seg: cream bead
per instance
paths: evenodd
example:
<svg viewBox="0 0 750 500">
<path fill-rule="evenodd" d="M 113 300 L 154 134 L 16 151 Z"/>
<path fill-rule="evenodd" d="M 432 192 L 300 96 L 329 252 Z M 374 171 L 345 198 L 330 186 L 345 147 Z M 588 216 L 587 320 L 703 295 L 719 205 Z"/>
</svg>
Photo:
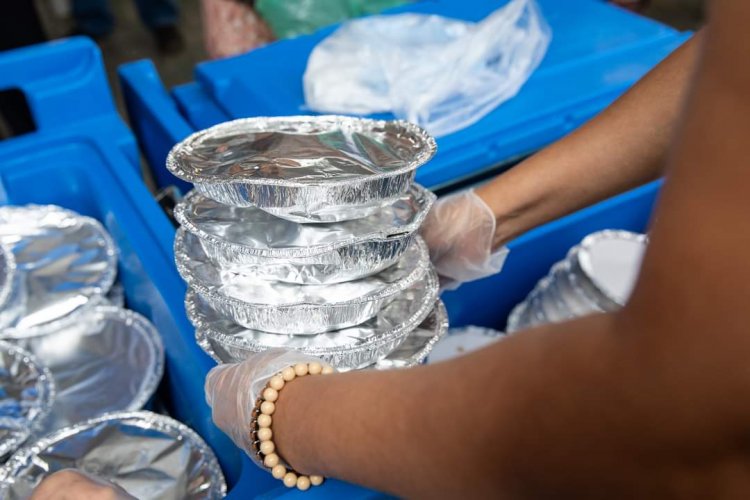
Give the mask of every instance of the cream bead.
<svg viewBox="0 0 750 500">
<path fill-rule="evenodd" d="M 320 374 L 323 368 L 321 364 L 317 362 L 313 362 L 308 364 L 308 370 L 309 374 L 314 375 Z"/>
<path fill-rule="evenodd" d="M 278 391 L 270 387 L 269 387 L 264 390 L 262 394 L 263 398 L 267 401 L 274 402 L 278 399 L 279 394 Z"/>
<path fill-rule="evenodd" d="M 304 491 L 308 490 L 310 487 L 311 483 L 310 479 L 306 476 L 300 476 L 297 480 L 296 485 L 299 490 Z"/>
<path fill-rule="evenodd" d="M 271 441 L 262 441 L 260 444 L 260 450 L 263 455 L 269 455 L 274 453 L 275 449 L 275 444 Z"/>
<path fill-rule="evenodd" d="M 273 453 L 266 455 L 263 461 L 264 465 L 269 468 L 273 468 L 279 464 L 280 459 L 278 455 L 274 453 Z"/>
<path fill-rule="evenodd" d="M 294 366 L 294 371 L 297 376 L 304 376 L 308 374 L 308 365 L 305 363 L 299 363 Z"/>
<path fill-rule="evenodd" d="M 291 367 L 284 368 L 281 373 L 282 378 L 285 382 L 289 382 L 293 380 L 296 376 L 295 370 L 294 368 L 290 366 Z"/>
<path fill-rule="evenodd" d="M 283 477 L 283 482 L 286 487 L 291 488 L 295 487 L 297 483 L 297 476 L 293 472 L 289 472 Z"/>
<path fill-rule="evenodd" d="M 269 401 L 265 401 L 261 404 L 260 409 L 262 414 L 269 415 L 269 416 L 273 414 L 275 410 L 275 404 Z"/>
<path fill-rule="evenodd" d="M 270 427 L 272 423 L 272 419 L 270 415 L 264 414 L 262 414 L 258 416 L 257 421 L 259 427 L 262 428 L 266 428 Z"/>
<path fill-rule="evenodd" d="M 281 375 L 276 375 L 269 380 L 269 386 L 273 389 L 277 391 L 281 390 L 284 386 L 285 384 L 284 377 L 283 379 Z"/>
<path fill-rule="evenodd" d="M 279 464 L 279 465 L 274 466 L 272 469 L 272 476 L 276 479 L 280 480 L 286 475 L 287 471 L 286 467 L 283 467 L 285 466 Z"/>
<path fill-rule="evenodd" d="M 257 436 L 258 440 L 263 441 L 269 441 L 272 437 L 273 434 L 271 429 L 267 427 L 263 427 L 265 428 L 259 428 L 257 432 Z"/>
<path fill-rule="evenodd" d="M 311 475 L 310 477 L 309 475 L 310 483 L 314 486 L 318 486 L 322 484 L 324 480 L 322 476 L 316 475 Z"/>
<path fill-rule="evenodd" d="M 330 374 L 334 372 L 333 368 L 329 365 L 323 365 L 321 373 L 324 374 Z"/>
</svg>

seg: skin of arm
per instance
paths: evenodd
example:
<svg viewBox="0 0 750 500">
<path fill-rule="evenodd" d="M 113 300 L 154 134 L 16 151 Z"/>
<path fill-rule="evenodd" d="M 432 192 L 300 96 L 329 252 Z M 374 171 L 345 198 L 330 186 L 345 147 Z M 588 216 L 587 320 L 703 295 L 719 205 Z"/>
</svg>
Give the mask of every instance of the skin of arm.
<svg viewBox="0 0 750 500">
<path fill-rule="evenodd" d="M 329 475 L 407 497 L 579 498 L 748 498 L 750 494 L 750 312 L 750 267 L 746 251 L 750 247 L 748 141 L 750 134 L 750 44 L 750 3 L 714 0 L 702 46 L 700 65 L 668 163 L 667 178 L 640 278 L 630 302 L 622 311 L 534 329 L 455 360 L 403 371 L 354 373 L 297 379 L 283 389 L 274 414 L 274 436 L 280 455 L 300 472 Z"/>
<path fill-rule="evenodd" d="M 703 35 L 700 32 L 667 58 L 607 109 L 568 136 L 538 153 L 486 184 L 476 189 L 477 194 L 488 204 L 498 221 L 494 244 L 496 248 L 532 228 L 561 216 L 657 178 L 661 175 L 679 111 L 684 100 L 688 82 L 693 69 L 698 46 Z"/>
</svg>

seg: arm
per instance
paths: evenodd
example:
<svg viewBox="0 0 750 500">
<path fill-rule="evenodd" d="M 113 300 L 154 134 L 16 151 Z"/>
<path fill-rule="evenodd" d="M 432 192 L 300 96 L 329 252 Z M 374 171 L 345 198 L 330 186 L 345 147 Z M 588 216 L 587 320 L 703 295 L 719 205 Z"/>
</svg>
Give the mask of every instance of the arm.
<svg viewBox="0 0 750 500">
<path fill-rule="evenodd" d="M 510 338 L 480 352 L 442 364 L 388 373 L 364 372 L 295 380 L 285 388 L 274 415 L 274 433 L 280 454 L 301 472 L 330 475 L 399 494 L 455 496 L 466 488 L 476 495 L 503 492 L 508 496 L 628 498 L 639 497 L 667 498 L 679 494 L 708 499 L 750 491 L 750 455 L 745 444 L 750 420 L 750 335 L 746 334 L 750 318 L 750 265 L 746 256 L 750 241 L 747 193 L 750 177 L 746 162 L 750 120 L 750 67 L 742 63 L 748 59 L 750 4 L 716 0 L 704 43 L 704 56 L 678 141 L 670 160 L 667 180 L 640 280 L 629 305 L 618 314 L 594 316 L 559 325 L 546 326 Z"/>
<path fill-rule="evenodd" d="M 703 35 L 699 33 L 672 54 L 606 110 L 571 134 L 496 178 L 491 182 L 477 189 L 477 193 L 490 207 L 497 219 L 495 248 L 534 227 L 654 179 L 661 175 L 666 153 L 694 64 L 697 48 Z"/>
</svg>

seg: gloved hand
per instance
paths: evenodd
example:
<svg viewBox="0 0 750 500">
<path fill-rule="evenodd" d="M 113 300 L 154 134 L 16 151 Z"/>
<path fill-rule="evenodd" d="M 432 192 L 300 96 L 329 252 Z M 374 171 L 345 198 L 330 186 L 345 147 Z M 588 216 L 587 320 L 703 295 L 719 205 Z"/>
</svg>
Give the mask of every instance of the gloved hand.
<svg viewBox="0 0 750 500">
<path fill-rule="evenodd" d="M 87 474 L 81 471 L 72 469 L 65 469 L 57 472 L 44 479 L 35 489 L 32 494 L 30 500 L 68 500 L 79 499 L 104 500 L 136 500 L 133 496 L 129 495 L 125 490 L 118 486 Z"/>
<path fill-rule="evenodd" d="M 508 253 L 507 247 L 503 247 L 493 252 L 492 248 L 496 225 L 495 216 L 485 202 L 471 189 L 438 199 L 426 219 L 422 229 L 422 235 L 429 247 L 431 259 L 441 279 L 441 286 L 445 289 L 456 288 L 461 283 L 478 279 L 494 274 L 500 271 Z"/>
<path fill-rule="evenodd" d="M 319 362 L 325 366 L 323 362 L 317 358 L 295 351 L 279 349 L 272 349 L 251 356 L 241 363 L 220 365 L 214 368 L 208 373 L 205 384 L 206 401 L 212 409 L 212 417 L 217 426 L 223 430 L 237 446 L 244 450 L 253 460 L 259 463 L 253 452 L 248 425 L 251 420 L 251 414 L 257 399 L 271 377 L 288 367 L 300 363 Z"/>
</svg>

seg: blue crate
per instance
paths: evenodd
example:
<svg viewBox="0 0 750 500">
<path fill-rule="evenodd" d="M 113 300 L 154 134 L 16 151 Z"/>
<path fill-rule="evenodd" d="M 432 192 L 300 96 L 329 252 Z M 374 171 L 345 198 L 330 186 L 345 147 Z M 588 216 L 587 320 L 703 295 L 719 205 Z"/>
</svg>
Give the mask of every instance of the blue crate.
<svg viewBox="0 0 750 500">
<path fill-rule="evenodd" d="M 470 127 L 439 139 L 437 156 L 417 173 L 418 181 L 433 189 L 444 188 L 467 179 L 501 171 L 519 159 L 557 140 L 599 112 L 684 41 L 688 35 L 601 2 L 586 0 L 539 0 L 553 31 L 553 38 L 548 54 L 538 70 L 518 95 Z M 170 96 L 164 89 L 152 64 L 143 61 L 123 66 L 120 73 L 130 115 L 143 149 L 161 185 L 174 184 L 186 187 L 163 169 L 167 151 L 190 130 L 196 130 L 230 119 L 250 116 L 304 114 L 301 80 L 309 53 L 320 40 L 334 30 L 335 25 L 310 35 L 274 43 L 237 57 L 200 64 L 196 69 L 197 81 L 176 87 Z M 415 12 L 432 13 L 476 21 L 500 5 L 496 0 L 433 0 L 407 5 L 389 12 Z"/>
<path fill-rule="evenodd" d="M 69 39 L 7 51 L 0 53 L 0 90 L 18 89 L 24 94 L 37 130 L 28 135 L 38 137 L 61 128 L 75 127 L 84 130 L 96 130 L 101 135 L 106 136 L 111 147 L 118 148 L 129 160 L 129 167 L 140 173 L 139 152 L 134 138 L 118 114 L 111 95 L 100 50 L 89 38 L 75 37 Z"/>
</svg>

